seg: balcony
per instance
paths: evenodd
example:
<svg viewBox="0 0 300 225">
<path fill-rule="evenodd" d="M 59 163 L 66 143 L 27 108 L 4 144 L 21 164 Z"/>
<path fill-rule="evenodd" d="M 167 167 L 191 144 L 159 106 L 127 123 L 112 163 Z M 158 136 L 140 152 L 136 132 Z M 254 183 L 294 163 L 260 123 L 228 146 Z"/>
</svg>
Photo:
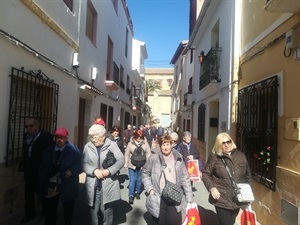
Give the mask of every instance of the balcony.
<svg viewBox="0 0 300 225">
<path fill-rule="evenodd" d="M 141 99 L 139 97 L 135 96 L 136 97 L 132 97 L 132 108 L 137 111 L 141 111 L 141 108 L 142 110 L 144 104 L 143 103 Z"/>
<path fill-rule="evenodd" d="M 105 80 L 105 83 L 106 87 L 107 87 L 112 91 L 118 90 L 119 88 L 118 84 L 116 83 L 112 80 Z"/>
<path fill-rule="evenodd" d="M 118 90 L 119 88 L 118 83 L 119 85 L 119 68 L 115 62 L 114 61 L 113 70 L 113 78 L 112 80 L 110 79 L 105 80 L 105 84 L 106 86 L 107 87 L 112 91 Z M 111 75 L 109 74 L 106 75 L 107 78 L 111 78 Z"/>
<path fill-rule="evenodd" d="M 264 9 L 269 12 L 280 13 L 296 13 L 300 11 L 300 0 L 266 0 L 265 3 Z"/>
<path fill-rule="evenodd" d="M 208 85 L 212 83 L 217 83 L 221 82 L 221 76 L 219 71 L 220 67 L 220 56 L 221 48 L 216 47 L 212 47 L 214 48 L 211 48 L 207 55 L 205 57 L 204 61 L 201 66 L 199 85 L 199 89 L 201 90 Z"/>
</svg>

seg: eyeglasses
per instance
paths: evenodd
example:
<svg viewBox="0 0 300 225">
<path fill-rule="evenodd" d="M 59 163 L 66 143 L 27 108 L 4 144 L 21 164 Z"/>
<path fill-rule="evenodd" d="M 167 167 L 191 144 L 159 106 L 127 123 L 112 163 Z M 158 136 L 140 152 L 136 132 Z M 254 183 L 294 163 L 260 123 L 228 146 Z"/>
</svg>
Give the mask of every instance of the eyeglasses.
<svg viewBox="0 0 300 225">
<path fill-rule="evenodd" d="M 92 135 L 91 138 L 91 140 L 99 139 L 103 139 L 105 136 L 104 134 L 103 136 L 97 135 Z"/>
<path fill-rule="evenodd" d="M 230 140 L 222 142 L 222 146 L 223 145 L 227 144 L 228 145 L 232 143 L 232 142 L 233 141 Z"/>
<path fill-rule="evenodd" d="M 25 125 L 25 129 L 26 128 L 30 127 L 31 128 L 35 126 L 32 124 L 29 125 Z"/>
</svg>

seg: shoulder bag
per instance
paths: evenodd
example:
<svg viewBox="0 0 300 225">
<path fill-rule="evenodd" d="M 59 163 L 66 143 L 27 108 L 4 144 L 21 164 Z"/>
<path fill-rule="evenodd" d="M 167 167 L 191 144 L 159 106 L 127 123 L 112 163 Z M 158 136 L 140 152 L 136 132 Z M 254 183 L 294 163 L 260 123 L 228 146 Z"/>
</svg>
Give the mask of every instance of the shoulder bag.
<svg viewBox="0 0 300 225">
<path fill-rule="evenodd" d="M 254 197 L 252 189 L 249 183 L 236 183 L 233 179 L 233 177 L 223 157 L 221 159 L 224 165 L 232 183 L 232 187 L 234 188 L 234 192 L 235 196 L 234 196 L 238 202 L 252 202 L 254 201 Z"/>
<path fill-rule="evenodd" d="M 183 191 L 180 186 L 171 182 L 166 179 L 166 174 L 165 176 L 164 167 L 162 173 L 164 176 L 165 182 L 165 186 L 162 191 L 162 197 L 164 198 L 171 203 L 172 203 L 175 205 L 180 205 L 183 197 Z M 162 161 L 161 157 L 159 157 L 162 164 L 163 165 L 165 164 L 164 161 Z"/>
<path fill-rule="evenodd" d="M 117 162 L 116 158 L 115 158 L 113 153 L 109 150 L 108 151 L 106 155 L 106 158 L 103 160 L 102 165 L 103 168 L 106 169 L 115 164 L 116 160 Z"/>
</svg>

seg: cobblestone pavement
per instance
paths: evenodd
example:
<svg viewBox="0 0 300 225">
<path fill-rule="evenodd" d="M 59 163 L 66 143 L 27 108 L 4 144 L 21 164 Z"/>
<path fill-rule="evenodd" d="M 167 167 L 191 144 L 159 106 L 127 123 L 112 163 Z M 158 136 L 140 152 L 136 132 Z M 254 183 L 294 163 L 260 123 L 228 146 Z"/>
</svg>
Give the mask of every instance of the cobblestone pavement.
<svg viewBox="0 0 300 225">
<path fill-rule="evenodd" d="M 127 172 L 123 169 L 120 174 L 119 178 L 120 182 L 122 199 L 117 202 L 115 206 L 114 215 L 114 225 L 155 225 L 152 221 L 151 215 L 146 211 L 145 206 L 145 201 L 146 197 L 143 191 L 141 195 L 141 200 L 135 200 L 133 205 L 128 204 L 128 177 Z M 218 225 L 218 222 L 214 207 L 207 201 L 208 197 L 208 193 L 204 186 L 202 182 L 194 182 L 193 187 L 194 200 L 198 205 L 199 212 L 201 217 L 201 225 Z M 75 209 L 73 225 L 90 225 L 89 218 L 88 208 L 84 202 L 84 195 L 83 190 L 84 174 L 81 177 L 80 191 L 80 195 L 76 202 Z M 22 218 L 23 214 L 22 208 L 20 206 L 20 210 L 13 212 L 11 216 L 4 221 L 0 221 L 0 225 L 17 225 Z M 38 215 L 35 219 L 25 225 L 43 225 L 43 215 Z M 64 225 L 63 220 L 63 211 L 60 205 L 58 212 L 58 216 L 57 225 Z M 237 225 L 240 223 L 235 223 Z"/>
</svg>

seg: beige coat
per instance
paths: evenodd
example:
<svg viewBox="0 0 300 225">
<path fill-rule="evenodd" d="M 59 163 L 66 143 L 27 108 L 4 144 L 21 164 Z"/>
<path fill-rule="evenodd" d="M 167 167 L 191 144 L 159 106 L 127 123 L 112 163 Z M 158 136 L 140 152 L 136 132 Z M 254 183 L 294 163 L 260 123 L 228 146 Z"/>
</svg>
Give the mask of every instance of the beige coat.
<svg viewBox="0 0 300 225">
<path fill-rule="evenodd" d="M 132 137 L 126 148 L 125 153 L 125 163 L 124 168 L 127 168 L 136 169 L 136 165 L 135 167 L 131 162 L 131 157 L 136 147 L 136 145 L 135 144 L 139 143 L 133 139 L 133 137 Z M 146 153 L 146 158 L 148 159 L 150 157 L 151 153 L 150 147 L 146 139 L 144 139 L 141 146 L 144 150 Z"/>
</svg>

